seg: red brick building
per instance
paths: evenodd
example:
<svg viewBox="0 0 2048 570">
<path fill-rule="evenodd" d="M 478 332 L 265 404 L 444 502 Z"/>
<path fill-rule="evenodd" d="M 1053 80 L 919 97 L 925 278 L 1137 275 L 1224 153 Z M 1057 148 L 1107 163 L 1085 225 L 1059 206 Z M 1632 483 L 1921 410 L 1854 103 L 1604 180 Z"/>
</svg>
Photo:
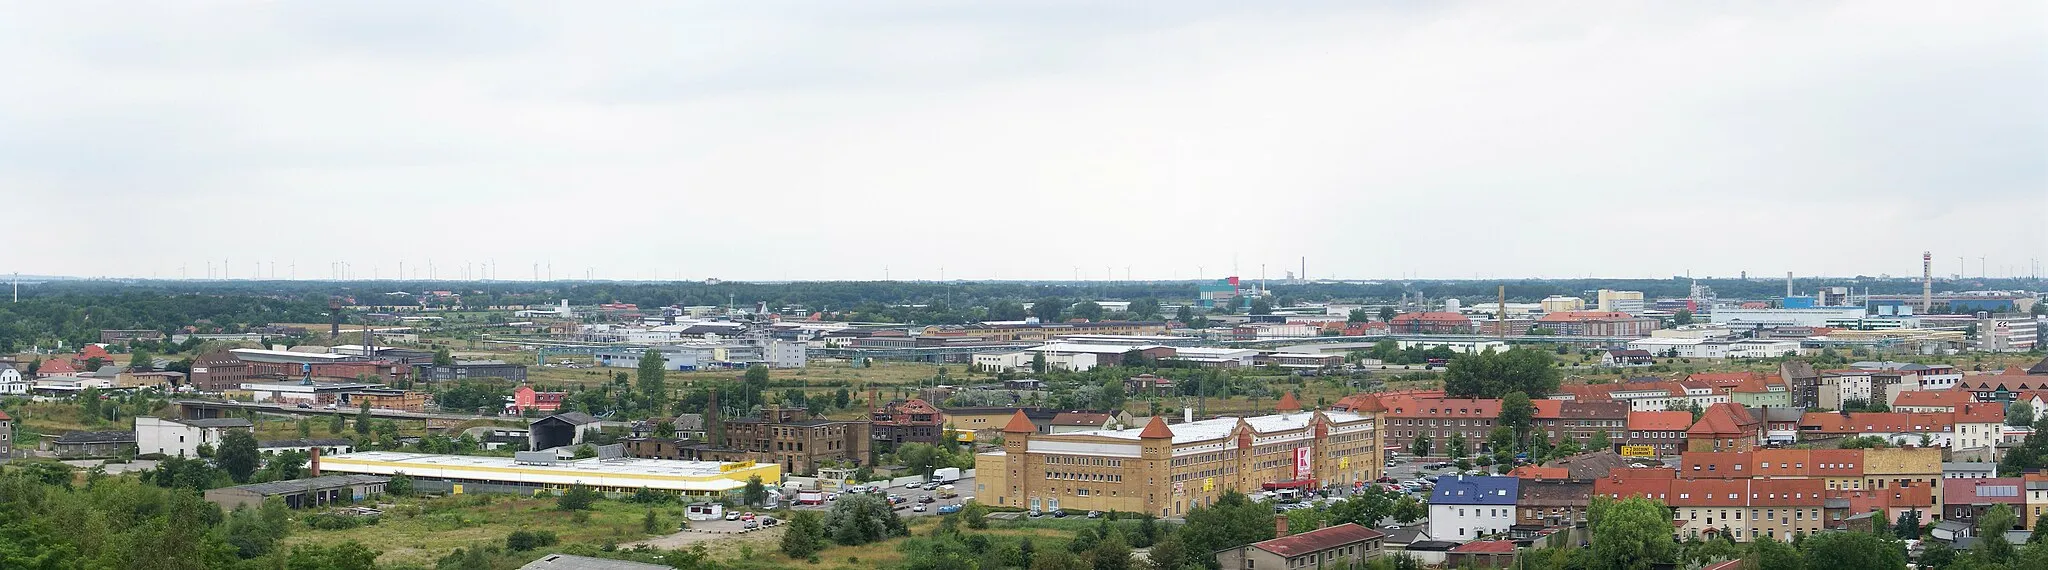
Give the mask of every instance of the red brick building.
<svg viewBox="0 0 2048 570">
<path fill-rule="evenodd" d="M 1535 326 L 1552 331 L 1561 336 L 1646 336 L 1661 327 L 1661 320 L 1634 316 L 1621 312 L 1579 311 L 1564 311 L 1547 314 L 1537 319 Z"/>
<path fill-rule="evenodd" d="M 1396 334 L 1472 334 L 1475 330 L 1475 325 L 1471 319 L 1459 313 L 1445 312 L 1415 312 L 1398 315 L 1389 322 L 1389 330 Z"/>
</svg>

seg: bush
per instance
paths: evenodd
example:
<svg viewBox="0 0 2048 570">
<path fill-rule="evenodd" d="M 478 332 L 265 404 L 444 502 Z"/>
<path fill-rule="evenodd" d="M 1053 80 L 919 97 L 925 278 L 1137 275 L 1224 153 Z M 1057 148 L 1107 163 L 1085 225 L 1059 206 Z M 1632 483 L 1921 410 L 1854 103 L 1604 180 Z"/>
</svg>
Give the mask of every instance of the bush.
<svg viewBox="0 0 2048 570">
<path fill-rule="evenodd" d="M 506 538 L 506 548 L 515 551 L 524 551 L 553 546 L 559 542 L 557 535 L 550 530 L 532 531 L 521 530 L 510 533 Z"/>
<path fill-rule="evenodd" d="M 557 509 L 565 511 L 581 511 L 590 509 L 601 496 L 599 492 L 587 486 L 578 484 L 574 485 L 562 494 L 558 500 Z"/>
<path fill-rule="evenodd" d="M 374 524 L 375 517 L 359 517 L 328 513 L 319 513 L 304 517 L 305 524 L 312 528 L 322 530 L 343 530 L 356 528 L 368 524 Z"/>
</svg>

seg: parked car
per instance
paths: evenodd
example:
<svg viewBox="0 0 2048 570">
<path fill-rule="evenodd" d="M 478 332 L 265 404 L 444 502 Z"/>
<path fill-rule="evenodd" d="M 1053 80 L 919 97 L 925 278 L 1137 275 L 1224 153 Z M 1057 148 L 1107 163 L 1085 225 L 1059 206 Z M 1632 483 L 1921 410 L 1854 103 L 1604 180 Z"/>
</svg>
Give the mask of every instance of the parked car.
<svg viewBox="0 0 2048 570">
<path fill-rule="evenodd" d="M 931 503 L 937 502 L 933 496 L 929 495 L 923 495 L 918 498 L 917 501 L 922 504 Z"/>
<path fill-rule="evenodd" d="M 736 521 L 740 520 L 740 512 L 729 511 L 724 514 L 724 520 L 731 521 Z"/>
<path fill-rule="evenodd" d="M 768 516 L 760 517 L 759 522 L 764 526 L 774 526 L 779 524 L 780 520 Z"/>
<path fill-rule="evenodd" d="M 743 525 L 743 529 L 750 530 L 761 528 L 758 522 L 749 520 L 751 521 L 746 521 Z"/>
<path fill-rule="evenodd" d="M 925 504 L 919 503 L 912 507 L 912 512 L 926 512 L 927 508 Z"/>
<path fill-rule="evenodd" d="M 756 514 L 752 512 L 743 512 L 740 517 L 740 520 L 747 521 L 752 521 L 757 518 Z"/>
<path fill-rule="evenodd" d="M 940 514 L 948 514 L 960 512 L 962 510 L 962 506 L 958 504 L 950 504 L 948 505 L 941 506 L 936 510 Z"/>
<path fill-rule="evenodd" d="M 1050 514 L 1055 518 L 1063 518 L 1067 516 L 1067 513 L 1062 509 L 1053 509 Z"/>
<path fill-rule="evenodd" d="M 1028 517 L 1033 518 L 1037 518 L 1043 516 L 1044 513 L 1039 509 L 1033 508 L 1028 511 Z"/>
<path fill-rule="evenodd" d="M 1092 519 L 1101 518 L 1103 514 L 1099 511 L 1091 510 L 1086 513 L 1086 518 Z"/>
</svg>

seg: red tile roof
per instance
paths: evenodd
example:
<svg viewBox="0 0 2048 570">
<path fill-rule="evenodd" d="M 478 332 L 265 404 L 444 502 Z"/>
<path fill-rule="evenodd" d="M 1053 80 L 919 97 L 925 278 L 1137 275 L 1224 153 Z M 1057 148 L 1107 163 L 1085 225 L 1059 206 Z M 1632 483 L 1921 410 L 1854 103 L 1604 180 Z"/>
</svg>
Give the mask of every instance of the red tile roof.
<svg viewBox="0 0 2048 570">
<path fill-rule="evenodd" d="M 1621 499 L 1640 497 L 1662 501 L 1667 500 L 1675 481 L 1672 470 L 1668 468 L 1624 468 L 1612 470 L 1608 476 L 1594 481 L 1594 494 Z"/>
<path fill-rule="evenodd" d="M 1447 552 L 1460 553 L 1511 553 L 1516 551 L 1516 545 L 1513 541 L 1501 540 L 1491 540 L 1489 541 L 1475 541 L 1466 543 L 1453 548 Z"/>
<path fill-rule="evenodd" d="M 1014 412 L 1012 417 L 1002 430 L 1005 433 L 1020 433 L 1027 434 L 1036 432 L 1037 428 L 1024 413 L 1020 408 Z M 1155 416 L 1155 420 L 1159 419 Z"/>
<path fill-rule="evenodd" d="M 1968 391 L 1953 389 L 1943 390 L 1920 390 L 1901 392 L 1891 405 L 1895 408 L 1902 407 L 1933 407 L 1952 408 L 1957 405 L 1973 401 L 1973 395 Z"/>
<path fill-rule="evenodd" d="M 1301 406 L 1291 391 L 1284 392 L 1275 409 L 1283 412 L 1297 411 L 1301 410 Z"/>
<path fill-rule="evenodd" d="M 1689 436 L 1697 435 L 1721 438 L 1737 437 L 1757 431 L 1760 424 L 1743 406 L 1731 403 L 1716 403 L 1707 408 L 1700 419 L 1687 432 Z"/>
<path fill-rule="evenodd" d="M 1749 481 L 1748 506 L 1820 506 L 1824 503 L 1825 479 L 1782 479 L 1760 478 Z"/>
<path fill-rule="evenodd" d="M 1384 533 L 1352 523 L 1338 525 L 1255 543 L 1250 546 L 1285 557 L 1294 557 L 1319 552 L 1344 545 L 1384 537 Z"/>
<path fill-rule="evenodd" d="M 1695 373 L 1688 375 L 1686 379 L 1699 382 L 1703 382 L 1716 387 L 1725 388 L 1733 388 L 1751 380 L 1761 379 L 1763 374 L 1755 372 L 1720 372 L 1718 373 Z"/>
<path fill-rule="evenodd" d="M 1868 512 L 1882 508 L 1924 508 L 1933 506 L 1932 489 L 1924 482 L 1913 482 L 1903 486 L 1893 486 L 1882 489 L 1860 490 L 1834 490 L 1825 492 L 1828 499 L 1847 499 L 1850 513 Z"/>
<path fill-rule="evenodd" d="M 1402 323 L 1429 322 L 1441 324 L 1471 324 L 1471 319 L 1459 313 L 1447 312 L 1413 312 L 1396 315 L 1389 323 Z"/>
<path fill-rule="evenodd" d="M 2004 404 L 2000 403 L 1991 402 L 1987 403 L 1971 403 L 1963 404 L 1954 410 L 1952 418 L 1954 423 L 2002 423 L 2005 418 Z"/>
<path fill-rule="evenodd" d="M 53 358 L 43 362 L 38 369 L 37 375 L 42 376 L 73 374 L 77 372 L 77 370 L 68 359 L 60 358 Z"/>
<path fill-rule="evenodd" d="M 1693 417 L 1688 411 L 1633 411 L 1628 414 L 1628 429 L 1634 431 L 1685 431 L 1691 426 Z"/>
<path fill-rule="evenodd" d="M 1533 419 L 1557 419 L 1562 418 L 1563 400 L 1539 399 L 1531 401 L 1534 411 Z"/>
<path fill-rule="evenodd" d="M 1140 433 L 1138 437 L 1146 439 L 1172 438 L 1173 434 L 1162 417 L 1154 415 L 1151 419 Z"/>
<path fill-rule="evenodd" d="M 1676 507 L 1695 507 L 1746 506 L 1748 489 L 1751 479 L 1686 479 L 1674 483 L 1672 493 L 1666 504 Z"/>
<path fill-rule="evenodd" d="M 1950 431 L 1953 420 L 1951 414 L 1926 413 L 1862 412 L 1846 414 L 1822 412 L 1810 412 L 1803 415 L 1799 426 L 1802 432 L 1833 434 L 1864 433 L 1914 433 Z"/>
<path fill-rule="evenodd" d="M 1381 402 L 1388 406 L 1387 417 L 1402 418 L 1494 418 L 1499 416 L 1501 401 L 1497 399 L 1451 398 L 1406 398 Z"/>
<path fill-rule="evenodd" d="M 79 353 L 75 359 L 81 362 L 87 361 L 93 358 L 99 358 L 108 363 L 113 363 L 114 360 L 111 354 L 101 347 L 97 345 L 87 344 Z"/>
<path fill-rule="evenodd" d="M 1752 452 L 1688 452 L 1681 455 L 1681 462 L 1678 473 L 1687 478 L 1748 478 L 1754 474 L 1754 469 L 1750 467 L 1754 460 Z"/>
</svg>

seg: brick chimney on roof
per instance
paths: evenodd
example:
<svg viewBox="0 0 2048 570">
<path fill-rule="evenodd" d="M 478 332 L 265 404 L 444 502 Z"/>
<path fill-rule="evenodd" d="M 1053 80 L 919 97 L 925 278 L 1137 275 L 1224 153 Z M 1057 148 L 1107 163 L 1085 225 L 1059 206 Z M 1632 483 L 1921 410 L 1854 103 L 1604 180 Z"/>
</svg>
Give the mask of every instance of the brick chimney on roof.
<svg viewBox="0 0 2048 570">
<path fill-rule="evenodd" d="M 308 477 L 320 477 L 321 448 L 316 445 L 310 447 L 309 451 L 308 472 Z"/>
<path fill-rule="evenodd" d="M 1275 538 L 1288 537 L 1289 531 L 1288 517 L 1285 513 L 1275 514 Z"/>
</svg>

